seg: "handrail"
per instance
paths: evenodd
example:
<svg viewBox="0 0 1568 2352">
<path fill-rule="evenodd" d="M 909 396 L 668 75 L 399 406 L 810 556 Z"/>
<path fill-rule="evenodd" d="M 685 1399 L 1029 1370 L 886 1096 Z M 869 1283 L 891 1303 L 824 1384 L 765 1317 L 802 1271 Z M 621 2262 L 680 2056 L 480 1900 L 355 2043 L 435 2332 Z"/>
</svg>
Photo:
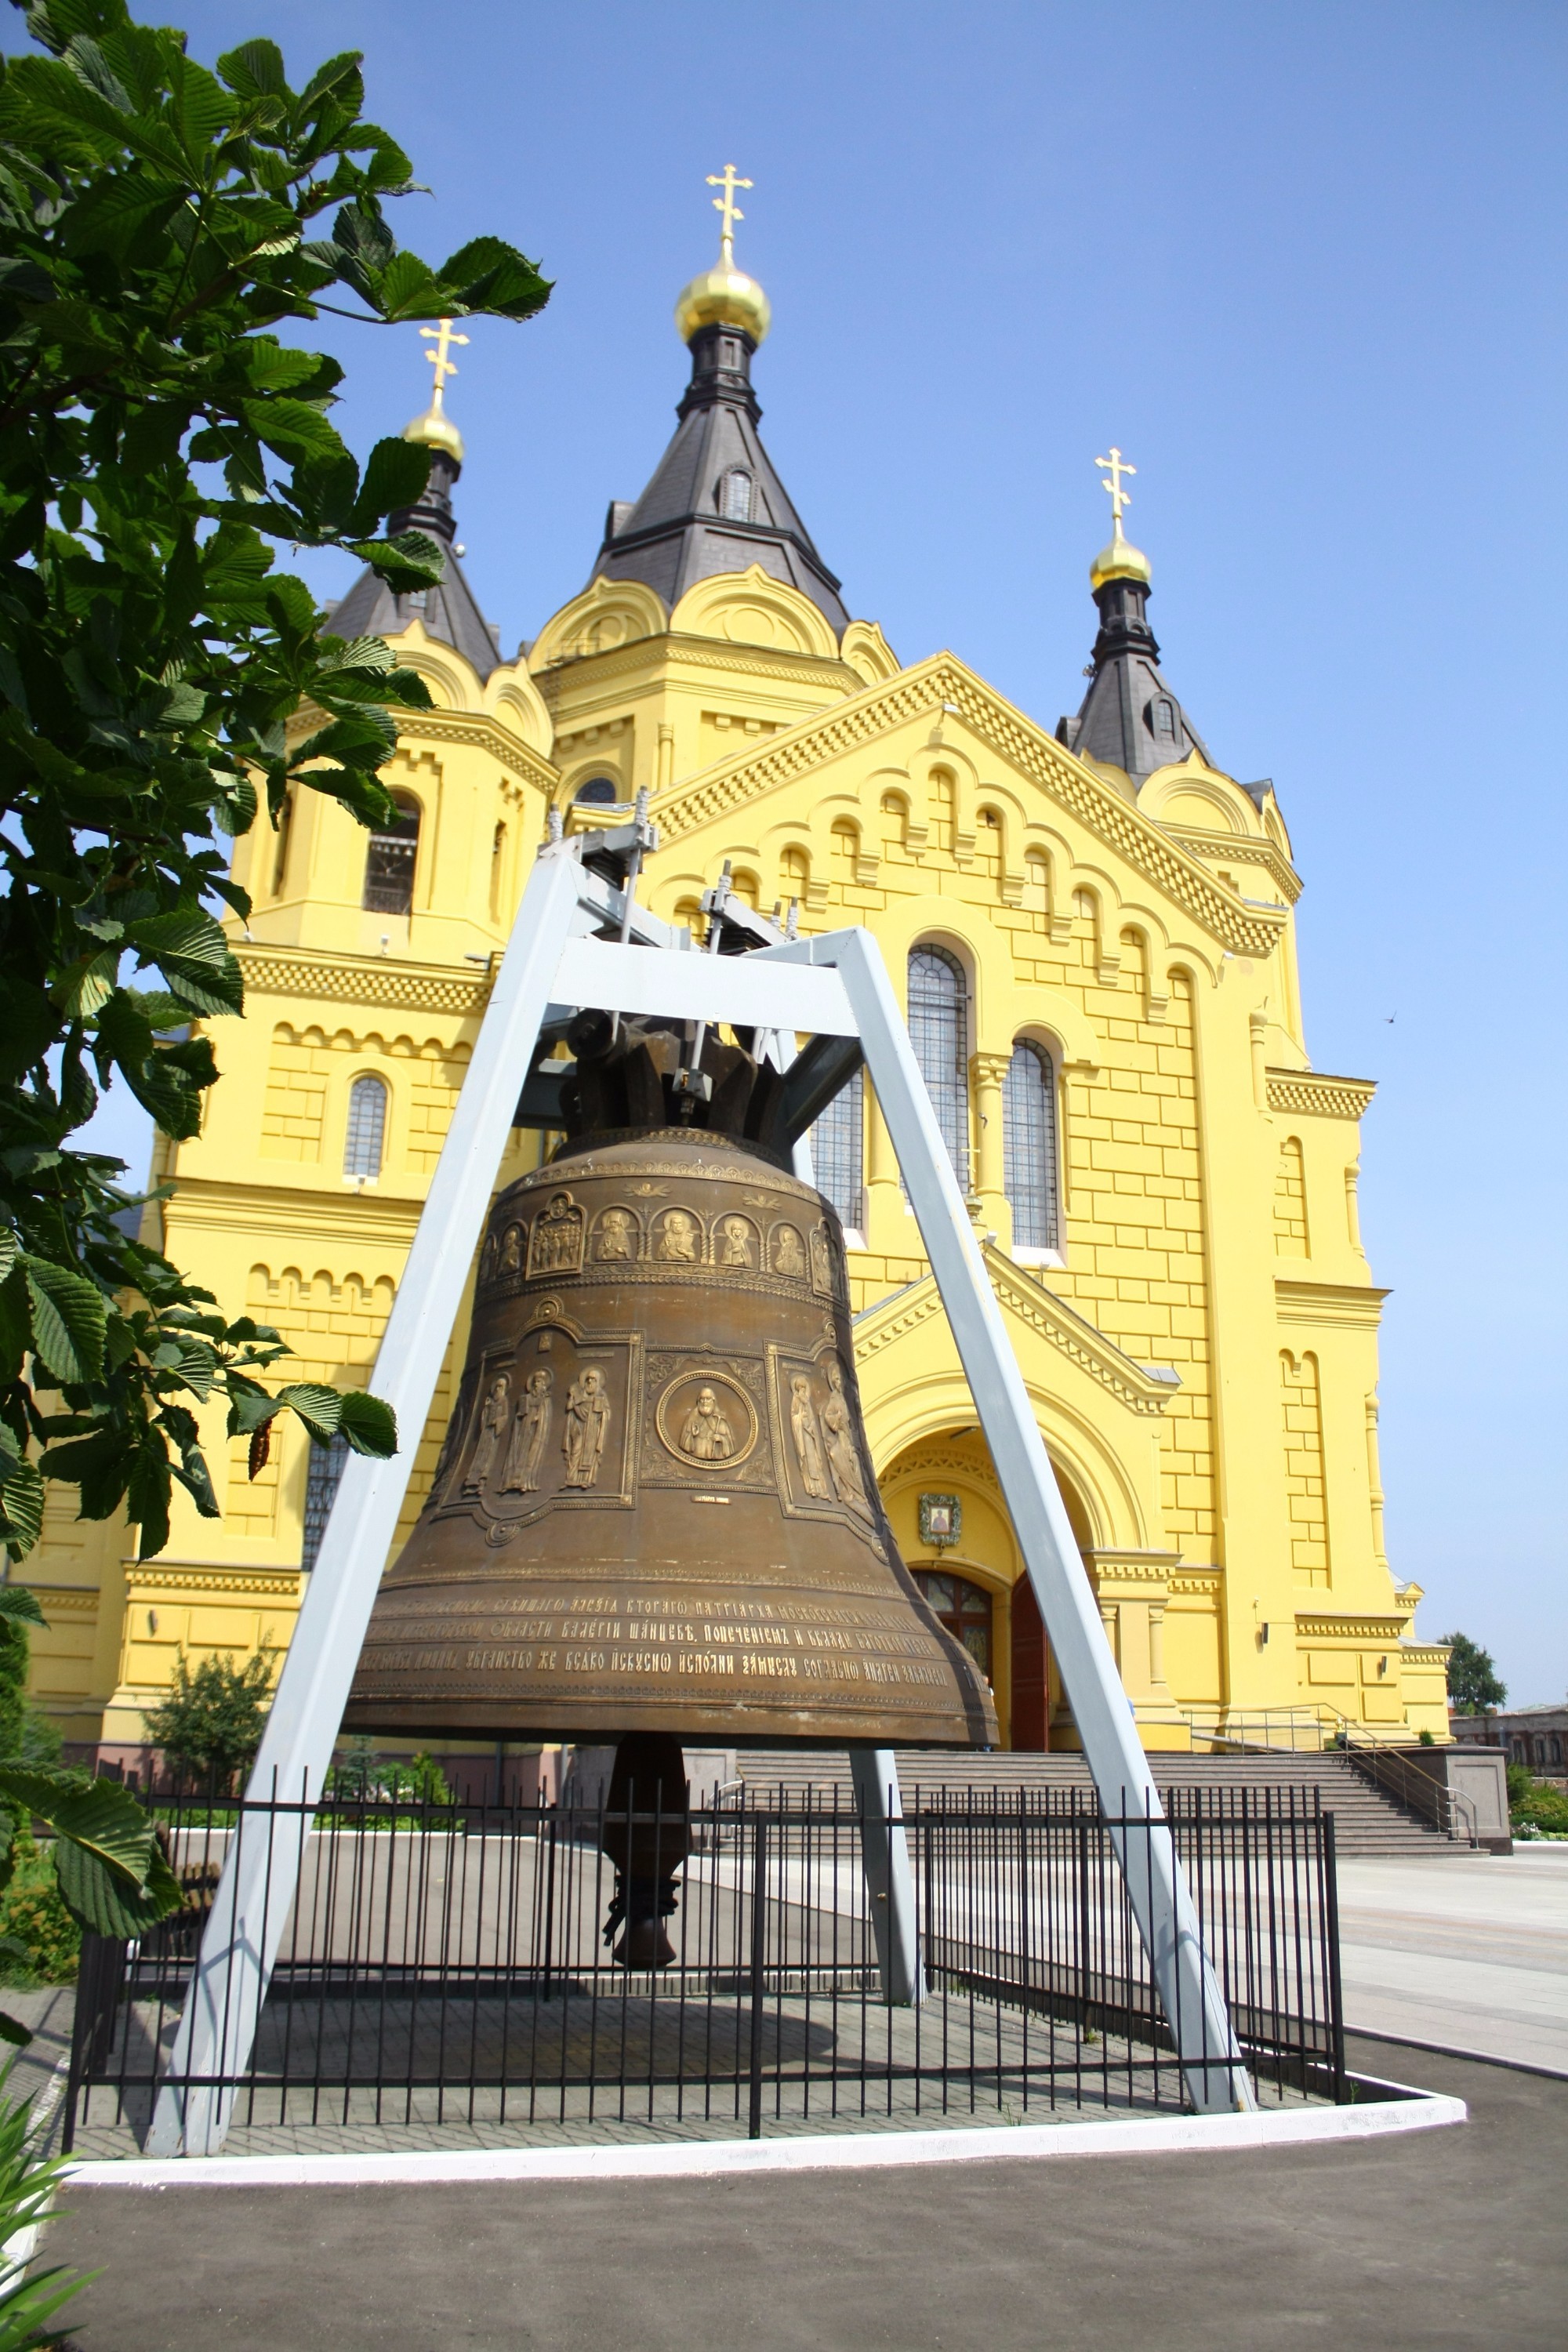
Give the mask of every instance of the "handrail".
<svg viewBox="0 0 1568 2352">
<path fill-rule="evenodd" d="M 1415 1761 L 1402 1748 L 1321 1701 L 1315 1705 L 1254 1711 L 1184 1709 L 1194 1743 L 1205 1739 L 1215 1748 L 1263 1754 L 1341 1752 L 1359 1773 L 1411 1811 L 1418 1812 L 1452 1841 L 1479 1846 L 1479 1814 L 1475 1801 Z"/>
</svg>

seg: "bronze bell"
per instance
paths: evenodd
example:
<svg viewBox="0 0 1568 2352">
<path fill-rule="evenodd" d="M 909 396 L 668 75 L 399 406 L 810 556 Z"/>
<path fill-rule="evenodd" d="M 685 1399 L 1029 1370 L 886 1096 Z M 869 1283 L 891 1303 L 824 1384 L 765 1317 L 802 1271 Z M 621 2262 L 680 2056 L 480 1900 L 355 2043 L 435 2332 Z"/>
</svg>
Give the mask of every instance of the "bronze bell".
<svg viewBox="0 0 1568 2352">
<path fill-rule="evenodd" d="M 830 1203 L 791 1173 L 777 1072 L 710 1034 L 695 1049 L 678 1026 L 586 1015 L 570 1032 L 577 1060 L 562 1097 L 568 1137 L 546 1166 L 512 1185 L 496 1202 L 480 1252 L 467 1364 L 427 1501 L 409 1541 L 384 1575 L 343 1728 L 417 1736 L 597 1741 L 631 1732 L 718 1745 L 994 1745 L 992 1696 L 969 1654 L 936 1623 L 897 1552 L 875 1483 L 857 1395 L 842 1230 Z"/>
</svg>

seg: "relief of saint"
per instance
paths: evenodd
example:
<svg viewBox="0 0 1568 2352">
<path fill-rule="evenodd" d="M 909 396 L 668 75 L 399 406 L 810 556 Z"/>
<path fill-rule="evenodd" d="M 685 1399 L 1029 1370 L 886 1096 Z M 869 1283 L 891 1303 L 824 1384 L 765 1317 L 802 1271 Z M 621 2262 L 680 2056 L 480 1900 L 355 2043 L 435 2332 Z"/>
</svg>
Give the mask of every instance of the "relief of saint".
<svg viewBox="0 0 1568 2352">
<path fill-rule="evenodd" d="M 830 1294 L 832 1289 L 832 1264 L 829 1240 L 826 1227 L 818 1226 L 813 1230 L 810 1238 L 811 1276 L 814 1288 L 819 1292 Z"/>
<path fill-rule="evenodd" d="M 791 1378 L 790 1424 L 797 1460 L 806 1494 L 817 1499 L 828 1500 L 832 1497 L 824 1462 L 822 1433 L 808 1377 L 797 1373 Z"/>
<path fill-rule="evenodd" d="M 479 1271 L 479 1281 L 487 1280 L 495 1270 L 498 1250 L 497 1237 L 492 1232 L 487 1237 L 483 1245 Z"/>
<path fill-rule="evenodd" d="M 464 1486 L 464 1492 L 477 1492 L 490 1474 L 502 1433 L 509 1416 L 510 1378 L 502 1373 L 491 1384 L 481 1412 L 479 1432 Z"/>
<path fill-rule="evenodd" d="M 859 1458 L 854 1442 L 852 1415 L 844 1390 L 844 1373 L 836 1359 L 826 1366 L 830 1392 L 821 1410 L 821 1424 L 825 1433 L 829 1468 L 837 1498 L 864 1517 L 871 1518 Z"/>
<path fill-rule="evenodd" d="M 696 1264 L 700 1257 L 700 1229 L 697 1220 L 683 1209 L 671 1209 L 665 1216 L 658 1239 L 656 1255 L 661 1262 Z"/>
<path fill-rule="evenodd" d="M 729 1459 L 735 1450 L 734 1433 L 711 1387 L 704 1385 L 679 1432 L 680 1450 L 696 1461 L 723 1461 Z"/>
<path fill-rule="evenodd" d="M 582 1213 L 567 1192 L 552 1194 L 544 1212 L 534 1226 L 530 1251 L 530 1273 L 575 1271 L 581 1264 L 582 1238 Z"/>
<path fill-rule="evenodd" d="M 635 1222 L 630 1213 L 621 1208 L 611 1208 L 604 1213 L 599 1223 L 595 1253 L 596 1260 L 600 1263 L 630 1261 L 635 1255 Z"/>
<path fill-rule="evenodd" d="M 562 1450 L 566 1465 L 564 1484 L 569 1487 L 587 1490 L 596 1485 L 612 1411 L 601 1371 L 592 1367 L 584 1371 L 568 1393 Z"/>
<path fill-rule="evenodd" d="M 785 1225 L 778 1229 L 773 1237 L 773 1271 L 784 1278 L 801 1279 L 806 1272 L 805 1255 L 800 1235 L 793 1226 Z"/>
<path fill-rule="evenodd" d="M 514 1224 L 508 1227 L 503 1237 L 499 1270 L 502 1274 L 518 1271 L 520 1267 L 520 1257 L 522 1228 Z"/>
<path fill-rule="evenodd" d="M 543 1366 L 527 1375 L 525 1392 L 515 1415 L 500 1488 L 504 1492 L 531 1493 L 538 1490 L 540 1467 L 552 1417 L 552 1374 Z"/>
<path fill-rule="evenodd" d="M 750 1268 L 755 1264 L 751 1229 L 746 1220 L 738 1216 L 726 1218 L 722 1223 L 720 1260 L 721 1266 Z"/>
</svg>

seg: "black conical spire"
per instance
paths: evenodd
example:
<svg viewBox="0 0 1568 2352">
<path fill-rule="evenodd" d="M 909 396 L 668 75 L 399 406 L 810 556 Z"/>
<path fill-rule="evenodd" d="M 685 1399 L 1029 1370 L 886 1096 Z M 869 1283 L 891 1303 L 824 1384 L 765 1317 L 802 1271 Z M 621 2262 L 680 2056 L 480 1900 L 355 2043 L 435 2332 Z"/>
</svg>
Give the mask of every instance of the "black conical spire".
<svg viewBox="0 0 1568 2352">
<path fill-rule="evenodd" d="M 396 635 L 418 617 L 429 637 L 449 644 L 468 661 L 482 682 L 500 663 L 498 635 L 485 620 L 456 552 L 456 525 L 451 493 L 461 472 L 461 457 L 447 445 L 432 446 L 430 472 L 425 490 L 414 504 L 393 514 L 386 524 L 389 536 L 410 529 L 424 532 L 442 545 L 446 560 L 443 581 L 420 593 L 396 594 L 367 567 L 329 617 L 331 634 L 342 637 Z"/>
<path fill-rule="evenodd" d="M 690 334 L 691 378 L 678 408 L 679 428 L 636 505 L 613 505 L 592 576 L 640 581 L 656 591 L 670 609 L 700 580 L 756 566 L 801 591 L 817 605 L 837 635 L 848 625 L 837 578 L 825 566 L 767 456 L 757 429 L 761 413 L 749 373 L 757 340 L 741 325 L 720 320 L 696 325 Z"/>
</svg>

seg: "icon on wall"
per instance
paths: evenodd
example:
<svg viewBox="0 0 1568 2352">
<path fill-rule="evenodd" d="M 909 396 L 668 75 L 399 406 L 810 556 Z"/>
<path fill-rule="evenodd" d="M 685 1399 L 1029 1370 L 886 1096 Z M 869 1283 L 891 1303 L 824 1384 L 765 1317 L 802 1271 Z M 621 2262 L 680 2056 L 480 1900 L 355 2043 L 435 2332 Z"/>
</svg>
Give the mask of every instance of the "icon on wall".
<svg viewBox="0 0 1568 2352">
<path fill-rule="evenodd" d="M 962 1532 L 962 1507 L 960 1498 L 952 1495 L 921 1494 L 919 1498 L 919 1528 L 921 1543 L 941 1550 L 960 1542 Z"/>
</svg>

